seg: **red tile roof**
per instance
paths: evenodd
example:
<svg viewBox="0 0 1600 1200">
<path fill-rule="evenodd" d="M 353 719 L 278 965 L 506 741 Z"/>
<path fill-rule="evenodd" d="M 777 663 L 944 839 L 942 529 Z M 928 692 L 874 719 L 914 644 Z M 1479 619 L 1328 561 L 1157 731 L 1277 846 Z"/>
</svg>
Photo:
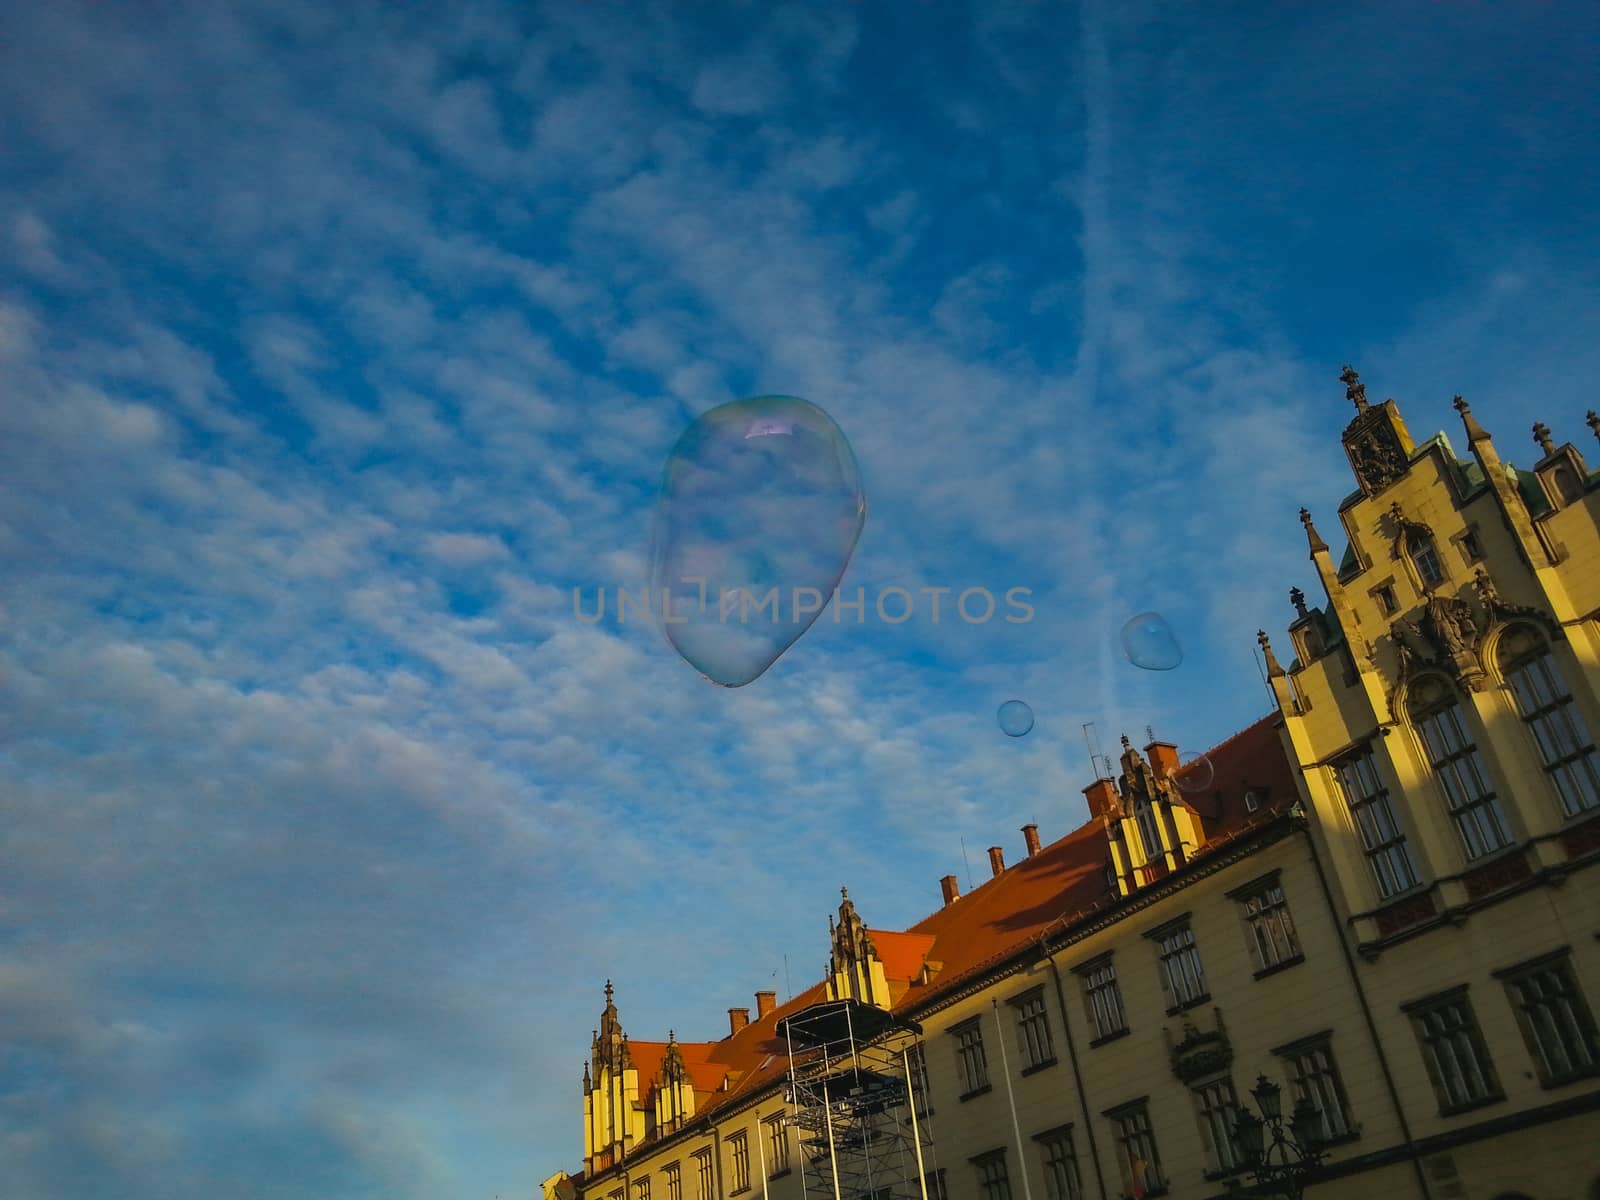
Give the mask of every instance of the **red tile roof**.
<svg viewBox="0 0 1600 1200">
<path fill-rule="evenodd" d="M 1117 901 L 1104 876 L 1109 854 L 1106 830 L 1097 818 L 1092 820 L 920 921 L 908 931 L 868 929 L 891 984 L 891 1004 L 896 1011 L 915 1008 L 999 964 L 1048 931 L 1069 926 L 1075 916 Z M 1184 795 L 1187 806 L 1201 818 L 1207 841 L 1195 857 L 1209 854 L 1283 811 L 1298 799 L 1294 772 L 1278 736 L 1278 717 L 1273 713 L 1206 752 L 1215 774 L 1210 786 Z M 788 1066 L 788 1047 L 776 1030 L 779 1020 L 827 998 L 825 984 L 819 982 L 727 1038 L 711 1043 L 678 1043 L 695 1088 L 697 1116 L 751 1095 L 781 1077 Z M 649 1105 L 667 1043 L 631 1042 L 631 1052 L 641 1077 L 641 1100 Z M 1245 811 L 1244 791 L 1259 791 L 1265 799 L 1257 812 Z M 927 985 L 914 984 L 925 963 L 936 969 Z"/>
</svg>

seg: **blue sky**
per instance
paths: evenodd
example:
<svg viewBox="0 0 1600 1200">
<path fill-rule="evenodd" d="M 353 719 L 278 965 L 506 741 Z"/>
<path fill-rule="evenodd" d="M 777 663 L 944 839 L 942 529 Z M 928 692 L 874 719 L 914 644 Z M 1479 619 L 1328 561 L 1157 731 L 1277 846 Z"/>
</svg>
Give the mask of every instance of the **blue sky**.
<svg viewBox="0 0 1600 1200">
<path fill-rule="evenodd" d="M 1375 397 L 1396 396 L 1419 439 L 1456 423 L 1448 398 L 1464 392 L 1507 456 L 1527 463 L 1536 416 L 1581 445 L 1600 367 L 1597 11 L 1591 5 L 627 4 L 408 6 L 14 4 L 0 19 L 0 1170 L 10 1197 L 516 1197 L 581 1158 L 578 1075 L 608 976 L 635 1037 L 716 1038 L 754 989 L 816 979 L 840 883 L 873 925 L 905 927 L 938 905 L 938 879 L 1035 820 L 1051 840 L 1084 819 L 1082 724 L 1204 748 L 1265 713 L 1253 633 L 1286 626 L 1291 585 L 1317 596 L 1295 510 L 1311 506 L 1330 541 L 1349 480 L 1336 437 L 1350 415 L 1337 374 L 1354 361 Z M 819 624 L 755 685 L 729 692 L 701 681 L 647 625 L 576 622 L 571 590 L 643 583 L 653 498 L 665 454 L 698 413 L 757 392 L 801 395 L 827 408 L 854 444 L 871 508 L 845 587 L 1032 588 L 1032 623 Z M 1140 673 L 1115 654 L 1120 623 L 1147 608 L 1166 613 L 1189 652 L 1176 672 Z M 1039 715 L 1026 739 L 1000 735 L 994 708 L 1017 695 Z"/>
</svg>

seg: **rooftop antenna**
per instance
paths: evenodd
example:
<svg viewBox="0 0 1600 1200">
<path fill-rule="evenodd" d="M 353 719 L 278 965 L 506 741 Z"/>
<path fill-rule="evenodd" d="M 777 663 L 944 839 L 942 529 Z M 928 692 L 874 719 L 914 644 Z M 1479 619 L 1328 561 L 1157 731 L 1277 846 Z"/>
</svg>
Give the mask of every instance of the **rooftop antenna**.
<svg viewBox="0 0 1600 1200">
<path fill-rule="evenodd" d="M 788 958 L 787 954 L 783 954 L 783 966 L 785 978 L 785 987 L 788 994 L 788 1000 L 792 1000 L 793 996 L 792 985 L 790 979 Z"/>
<path fill-rule="evenodd" d="M 972 886 L 970 870 L 970 863 L 968 859 L 964 840 L 964 836 L 960 839 L 966 874 L 967 889 L 969 893 L 973 890 Z"/>
<path fill-rule="evenodd" d="M 1145 726 L 1147 737 L 1147 743 L 1154 743 L 1156 740 L 1153 733 L 1153 727 L 1148 724 Z"/>
<path fill-rule="evenodd" d="M 1091 761 L 1091 769 L 1097 779 L 1101 778 L 1099 762 L 1091 738 L 1090 731 L 1095 723 L 1089 722 L 1082 725 L 1086 748 Z"/>
<path fill-rule="evenodd" d="M 1259 648 L 1253 648 L 1253 654 L 1263 686 L 1276 707 L 1277 698 L 1270 685 L 1263 665 Z"/>
</svg>

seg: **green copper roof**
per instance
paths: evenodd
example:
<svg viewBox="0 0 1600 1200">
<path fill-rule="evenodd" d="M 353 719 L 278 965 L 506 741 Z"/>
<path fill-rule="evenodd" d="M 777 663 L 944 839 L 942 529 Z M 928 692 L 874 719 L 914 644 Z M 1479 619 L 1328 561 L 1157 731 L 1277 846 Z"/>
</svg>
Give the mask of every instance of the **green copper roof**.
<svg viewBox="0 0 1600 1200">
<path fill-rule="evenodd" d="M 1515 482 L 1532 516 L 1537 517 L 1551 510 L 1551 505 L 1535 473 L 1518 469 L 1507 463 L 1506 469 L 1508 478 Z"/>
</svg>

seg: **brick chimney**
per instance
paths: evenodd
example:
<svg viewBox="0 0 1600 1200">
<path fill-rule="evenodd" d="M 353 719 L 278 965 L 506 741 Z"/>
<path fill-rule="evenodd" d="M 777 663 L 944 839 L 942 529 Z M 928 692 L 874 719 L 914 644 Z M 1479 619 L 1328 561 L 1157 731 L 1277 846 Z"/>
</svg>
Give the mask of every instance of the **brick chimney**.
<svg viewBox="0 0 1600 1200">
<path fill-rule="evenodd" d="M 1020 828 L 1025 838 L 1027 857 L 1031 858 L 1039 853 L 1041 848 L 1037 824 L 1027 824 Z"/>
<path fill-rule="evenodd" d="M 957 875 L 952 874 L 944 877 L 940 880 L 944 906 L 948 906 L 960 897 Z"/>
<path fill-rule="evenodd" d="M 1083 790 L 1091 813 L 1095 817 L 1106 818 L 1121 805 L 1114 781 L 1110 779 L 1100 779 Z"/>
<path fill-rule="evenodd" d="M 1152 741 L 1145 748 L 1145 754 L 1158 779 L 1165 779 L 1178 768 L 1178 747 L 1174 744 L 1161 741 Z"/>
<path fill-rule="evenodd" d="M 774 1011 L 776 1004 L 776 991 L 757 991 L 755 995 L 757 1006 L 757 1020 L 763 1019 Z"/>
<path fill-rule="evenodd" d="M 737 1033 L 749 1024 L 749 1008 L 730 1008 L 728 1012 L 730 1020 L 730 1036 Z"/>
<path fill-rule="evenodd" d="M 988 851 L 993 877 L 998 877 L 1005 869 L 1003 858 L 1003 849 L 998 846 L 992 846 Z"/>
</svg>

